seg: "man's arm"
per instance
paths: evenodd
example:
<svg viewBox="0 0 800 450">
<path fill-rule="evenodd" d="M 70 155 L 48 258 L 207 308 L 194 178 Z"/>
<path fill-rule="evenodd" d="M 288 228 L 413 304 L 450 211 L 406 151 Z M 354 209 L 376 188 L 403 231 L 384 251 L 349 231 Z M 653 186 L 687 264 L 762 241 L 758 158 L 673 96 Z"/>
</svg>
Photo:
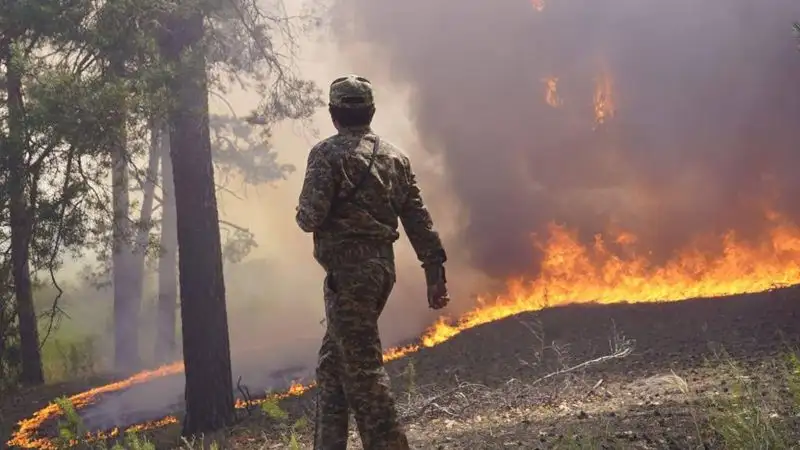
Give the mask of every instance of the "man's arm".
<svg viewBox="0 0 800 450">
<path fill-rule="evenodd" d="M 409 162 L 406 158 L 405 169 L 406 169 L 407 195 L 406 200 L 400 212 L 400 218 L 407 235 L 418 258 L 424 267 L 440 266 L 446 261 L 447 257 L 440 238 L 434 227 L 431 216 L 422 199 L 421 192 L 416 180 L 416 176 Z"/>
<path fill-rule="evenodd" d="M 304 232 L 313 232 L 320 228 L 327 217 L 335 191 L 334 186 L 333 173 L 331 165 L 320 145 L 313 147 L 309 155 L 304 181 L 299 200 L 296 216 L 296 222 Z"/>
</svg>

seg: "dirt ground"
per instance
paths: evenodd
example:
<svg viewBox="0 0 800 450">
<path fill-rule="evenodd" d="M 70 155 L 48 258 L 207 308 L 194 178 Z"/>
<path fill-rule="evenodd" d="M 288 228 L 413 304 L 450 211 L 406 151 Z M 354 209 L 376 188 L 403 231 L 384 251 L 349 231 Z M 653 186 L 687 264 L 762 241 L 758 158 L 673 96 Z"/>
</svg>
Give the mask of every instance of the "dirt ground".
<svg viewBox="0 0 800 450">
<path fill-rule="evenodd" d="M 414 449 L 554 449 L 658 449 L 729 448 L 708 425 L 732 394 L 745 386 L 765 409 L 765 417 L 791 430 L 800 429 L 784 374 L 788 372 L 785 357 L 800 345 L 800 290 L 793 288 L 757 294 L 656 304 L 575 305 L 526 314 L 471 329 L 436 347 L 424 350 L 388 365 L 400 408 Z M 280 403 L 288 418 L 256 410 L 244 415 L 241 424 L 220 434 L 224 448 L 287 448 L 293 428 L 300 448 L 308 448 L 313 414 L 313 391 L 301 397 L 288 399 Z M 30 414 L 68 386 L 54 386 L 40 392 L 28 392 L 0 401 L 3 424 L 0 435 L 16 420 Z M 178 429 L 174 427 L 150 435 L 160 448 L 176 448 Z M 354 428 L 351 448 L 361 448 Z M 791 448 L 800 448 L 795 437 Z"/>
</svg>

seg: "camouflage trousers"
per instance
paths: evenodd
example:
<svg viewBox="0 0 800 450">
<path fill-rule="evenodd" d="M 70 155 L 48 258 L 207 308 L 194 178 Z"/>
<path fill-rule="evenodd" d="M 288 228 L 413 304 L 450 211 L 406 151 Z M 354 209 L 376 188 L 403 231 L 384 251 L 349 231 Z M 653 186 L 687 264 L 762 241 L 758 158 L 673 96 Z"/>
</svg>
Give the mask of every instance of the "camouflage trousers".
<svg viewBox="0 0 800 450">
<path fill-rule="evenodd" d="M 318 393 L 314 445 L 314 450 L 343 450 L 347 448 L 349 422 L 349 411 L 353 411 L 364 450 L 408 450 L 409 446 L 406 436 L 399 422 L 389 384 L 389 378 L 383 366 L 381 344 L 378 329 L 378 320 L 395 282 L 395 270 L 393 262 L 387 259 L 372 259 L 356 266 L 328 269 L 324 289 L 327 330 L 320 349 L 317 373 Z"/>
</svg>

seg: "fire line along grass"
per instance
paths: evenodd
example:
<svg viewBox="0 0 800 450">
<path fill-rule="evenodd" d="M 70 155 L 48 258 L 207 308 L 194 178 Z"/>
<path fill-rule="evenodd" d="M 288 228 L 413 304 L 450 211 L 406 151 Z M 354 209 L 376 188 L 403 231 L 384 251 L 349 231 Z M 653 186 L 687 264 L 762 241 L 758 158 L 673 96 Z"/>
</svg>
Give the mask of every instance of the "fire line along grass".
<svg viewBox="0 0 800 450">
<path fill-rule="evenodd" d="M 693 248 L 686 248 L 662 266 L 653 266 L 642 256 L 622 257 L 608 249 L 604 239 L 598 236 L 593 245 L 585 246 L 580 244 L 574 231 L 551 224 L 549 238 L 539 245 L 544 255 L 539 276 L 532 279 L 509 280 L 507 292 L 494 298 L 479 298 L 475 308 L 454 321 L 442 317 L 420 337 L 417 344 L 389 349 L 384 354 L 384 361 L 399 359 L 424 347 L 433 347 L 452 338 L 464 330 L 526 312 L 575 303 L 658 302 L 766 291 L 777 286 L 787 286 L 800 282 L 800 228 L 776 221 L 760 242 L 755 243 L 740 241 L 733 232 L 718 239 L 722 250 L 718 254 L 710 255 Z M 142 372 L 122 381 L 98 387 L 71 397 L 70 400 L 77 410 L 101 400 L 103 394 L 122 390 L 164 376 L 183 372 L 183 363 L 177 362 L 154 370 Z M 25 448 L 53 448 L 46 437 L 40 436 L 39 429 L 48 420 L 58 417 L 60 410 L 57 405 L 51 404 L 23 421 L 7 445 Z M 171 416 L 150 423 L 132 424 L 128 429 L 142 430 L 177 422 L 177 418 Z M 296 383 L 278 397 L 301 395 L 314 385 Z M 620 234 L 613 237 L 615 244 L 624 248 L 636 246 L 635 236 Z M 118 434 L 119 429 L 100 433 L 99 437 Z M 239 399 L 237 408 L 248 406 L 247 402 Z"/>
</svg>

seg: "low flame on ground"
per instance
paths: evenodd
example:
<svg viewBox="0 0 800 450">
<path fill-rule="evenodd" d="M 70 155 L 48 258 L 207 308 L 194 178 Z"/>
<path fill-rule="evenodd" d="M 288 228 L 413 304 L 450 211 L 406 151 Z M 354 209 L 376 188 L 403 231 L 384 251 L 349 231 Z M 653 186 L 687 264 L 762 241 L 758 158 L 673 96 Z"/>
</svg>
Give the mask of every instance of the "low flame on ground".
<svg viewBox="0 0 800 450">
<path fill-rule="evenodd" d="M 590 302 L 600 303 L 677 301 L 690 298 L 711 297 L 764 291 L 777 287 L 800 283 L 800 228 L 782 221 L 778 214 L 768 213 L 772 226 L 759 243 L 746 243 L 731 232 L 711 241 L 718 247 L 716 252 L 701 251 L 701 241 L 677 253 L 674 258 L 662 266 L 654 266 L 641 254 L 636 237 L 632 233 L 619 232 L 606 239 L 598 235 L 591 246 L 580 245 L 575 232 L 558 225 L 551 225 L 549 237 L 545 243 L 535 243 L 544 251 L 541 274 L 532 280 L 521 279 L 510 281 L 507 294 L 491 300 L 479 298 L 477 307 L 456 320 L 441 318 L 421 336 L 419 344 L 389 349 L 384 353 L 384 361 L 391 361 L 424 348 L 441 344 L 467 329 L 525 312 L 535 311 L 554 306 Z M 7 445 L 28 448 L 55 449 L 49 439 L 37 436 L 37 429 L 46 421 L 60 415 L 60 407 L 51 403 L 32 417 L 19 423 L 19 429 Z M 104 386 L 74 396 L 70 399 L 78 409 L 91 404 L 102 394 L 119 390 L 162 376 L 179 373 L 184 369 L 181 362 L 150 371 L 143 372 L 123 381 Z M 315 385 L 294 383 L 286 392 L 273 395 L 267 399 L 280 399 L 303 394 Z M 140 431 L 178 422 L 177 418 L 171 416 L 160 420 L 127 428 Z M 119 429 L 104 433 L 94 434 L 94 438 L 113 437 L 119 434 Z M 238 401 L 236 406 L 240 408 L 265 402 L 261 399 L 248 402 Z M 615 246 L 615 252 L 609 249 L 609 242 Z"/>
<path fill-rule="evenodd" d="M 183 371 L 183 362 L 178 362 L 163 366 L 154 370 L 141 372 L 121 381 L 102 386 L 71 396 L 69 400 L 77 410 L 94 403 L 100 395 L 128 388 L 151 380 L 160 377 L 179 373 Z M 37 429 L 48 420 L 61 415 L 61 409 L 56 403 L 52 403 L 37 412 L 30 418 L 19 422 L 19 429 L 6 444 L 11 447 L 50 449 L 56 448 L 49 439 L 36 437 Z"/>
</svg>

